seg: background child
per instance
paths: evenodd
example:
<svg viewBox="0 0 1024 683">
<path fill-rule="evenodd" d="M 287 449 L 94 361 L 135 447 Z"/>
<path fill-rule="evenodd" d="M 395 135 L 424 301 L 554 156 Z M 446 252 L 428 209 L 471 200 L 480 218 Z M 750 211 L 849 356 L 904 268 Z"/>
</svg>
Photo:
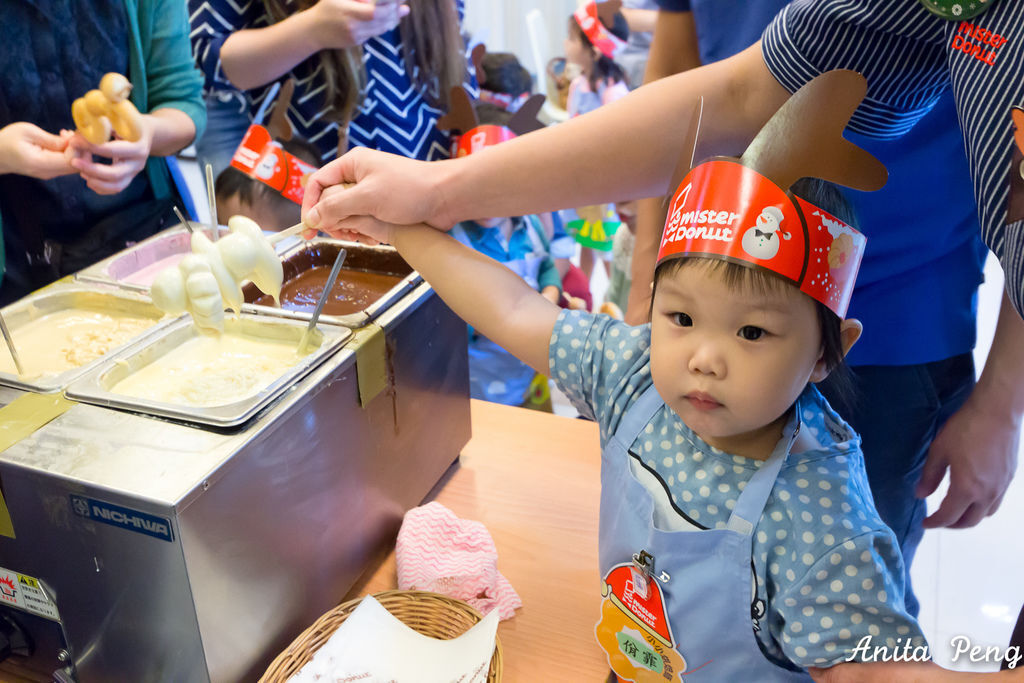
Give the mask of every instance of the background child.
<svg viewBox="0 0 1024 683">
<path fill-rule="evenodd" d="M 532 90 L 532 79 L 529 73 L 521 64 L 515 55 L 508 53 L 488 53 L 483 54 L 476 62 L 481 101 L 477 106 L 478 115 L 483 118 L 488 110 L 501 109 L 513 115 L 526 102 Z M 562 291 L 569 296 L 584 300 L 588 311 L 592 302 L 588 278 L 571 260 L 575 256 L 576 244 L 573 238 L 564 231 L 561 218 L 557 213 L 545 213 L 537 216 L 540 220 L 549 243 L 549 251 L 560 276 Z M 510 118 L 497 114 L 491 116 L 492 122 L 502 124 Z M 559 303 L 565 305 L 566 298 Z"/>
<path fill-rule="evenodd" d="M 217 205 L 217 215 L 224 224 L 229 216 L 242 215 L 252 219 L 265 230 L 277 231 L 296 224 L 300 221 L 301 205 L 283 196 L 273 188 L 229 165 L 217 177 L 215 183 L 215 197 Z M 284 150 L 315 167 L 319 165 L 319 153 L 316 147 L 303 139 L 295 137 L 279 143 Z"/>
<path fill-rule="evenodd" d="M 561 277 L 551 256 L 549 239 L 538 216 L 529 215 L 464 221 L 452 227 L 450 234 L 460 242 L 504 265 L 551 303 L 557 303 L 562 296 Z M 473 137 L 474 133 L 488 127 L 500 127 L 509 132 L 518 127 L 513 121 L 514 114 L 505 107 L 518 111 L 525 103 L 529 95 L 530 76 L 513 55 L 506 53 L 487 53 L 477 61 L 477 71 L 483 90 L 482 100 L 472 104 L 476 120 L 457 121 L 451 116 L 441 120 L 460 130 L 464 137 Z M 533 405 L 529 391 L 537 373 L 475 328 L 470 328 L 469 348 L 470 396 L 508 405 Z M 464 92 L 459 95 L 453 94 L 453 99 L 466 97 Z"/>
<path fill-rule="evenodd" d="M 567 37 L 564 44 L 567 61 L 579 67 L 580 73 L 570 82 L 567 101 L 567 110 L 570 117 L 582 115 L 627 95 L 629 91 L 624 70 L 614 61 L 614 56 L 625 46 L 629 33 L 625 20 L 621 13 L 609 14 L 602 5 L 591 1 L 579 8 L 569 19 Z M 581 247 L 580 266 L 589 284 L 597 261 L 610 259 L 610 252 L 601 252 L 589 247 Z M 580 217 L 591 222 L 605 219 L 608 213 L 606 205 L 582 207 L 576 211 Z"/>
</svg>

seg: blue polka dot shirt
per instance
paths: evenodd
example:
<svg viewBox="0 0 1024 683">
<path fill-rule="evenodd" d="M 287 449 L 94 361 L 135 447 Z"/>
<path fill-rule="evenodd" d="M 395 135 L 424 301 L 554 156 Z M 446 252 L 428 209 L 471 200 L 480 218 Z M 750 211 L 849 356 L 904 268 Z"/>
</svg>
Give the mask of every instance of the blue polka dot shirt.
<svg viewBox="0 0 1024 683">
<path fill-rule="evenodd" d="M 783 666 L 826 667 L 846 661 L 867 635 L 873 647 L 900 648 L 926 644 L 918 623 L 904 611 L 902 561 L 894 535 L 878 516 L 869 490 L 858 437 L 812 386 L 799 397 L 788 431 L 807 430 L 817 443 L 801 453 L 789 453 L 753 534 L 751 623 L 760 647 L 769 659 Z M 702 441 L 670 407 L 664 405 L 632 444 L 633 470 L 656 500 L 656 524 L 669 530 L 724 528 L 738 496 L 762 462 L 723 452 Z M 597 316 L 578 311 L 563 311 L 554 327 L 549 348 L 550 376 L 582 414 L 599 422 L 602 447 L 607 443 L 626 411 L 650 385 L 650 326 L 632 327 L 603 315 Z"/>
</svg>

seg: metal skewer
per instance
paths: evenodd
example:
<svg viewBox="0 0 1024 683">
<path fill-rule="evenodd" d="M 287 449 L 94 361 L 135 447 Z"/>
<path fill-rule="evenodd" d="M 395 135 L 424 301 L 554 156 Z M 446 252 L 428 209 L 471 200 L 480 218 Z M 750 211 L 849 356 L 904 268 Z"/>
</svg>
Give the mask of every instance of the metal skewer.
<svg viewBox="0 0 1024 683">
<path fill-rule="evenodd" d="M 19 376 L 24 376 L 25 374 L 24 368 L 17 353 L 13 340 L 2 314 L 0 314 L 0 333 L 2 333 L 12 357 Z"/>
<path fill-rule="evenodd" d="M 216 242 L 219 236 L 219 231 L 215 195 L 215 186 L 212 165 L 207 162 L 205 169 L 206 184 L 208 199 L 210 215 L 211 241 Z"/>
<path fill-rule="evenodd" d="M 185 218 L 185 217 L 178 208 L 176 205 L 173 209 L 175 214 L 181 223 L 185 225 L 189 232 L 193 234 L 197 231 L 189 220 Z"/>
<path fill-rule="evenodd" d="M 304 353 L 324 307 L 338 276 L 343 263 L 347 255 L 347 252 L 343 247 L 339 252 L 335 262 L 325 283 L 324 289 L 317 304 L 307 327 L 303 334 L 298 346 L 298 350 L 300 354 Z"/>
</svg>

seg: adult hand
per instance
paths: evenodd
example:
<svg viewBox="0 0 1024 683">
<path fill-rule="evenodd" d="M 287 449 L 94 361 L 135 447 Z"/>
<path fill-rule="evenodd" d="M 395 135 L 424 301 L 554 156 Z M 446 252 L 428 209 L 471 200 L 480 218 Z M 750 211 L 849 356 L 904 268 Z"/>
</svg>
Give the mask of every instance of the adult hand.
<svg viewBox="0 0 1024 683">
<path fill-rule="evenodd" d="M 69 164 L 64 152 L 68 143 L 66 138 L 48 132 L 29 122 L 15 122 L 0 129 L 0 173 L 15 173 L 45 180 L 64 175 L 75 173 L 76 169 Z"/>
<path fill-rule="evenodd" d="M 320 49 L 342 49 L 360 45 L 370 38 L 386 32 L 396 27 L 401 19 L 409 14 L 409 7 L 395 0 L 386 0 L 378 4 L 371 0 L 319 0 L 310 10 L 315 17 L 313 37 Z"/>
<path fill-rule="evenodd" d="M 94 145 L 77 132 L 70 140 L 68 147 L 68 154 L 71 166 L 79 172 L 88 187 L 98 194 L 116 194 L 124 190 L 138 173 L 144 169 L 152 148 L 154 131 L 151 117 L 142 116 L 141 135 L 138 141 L 132 142 L 116 138 L 100 145 Z M 99 163 L 93 159 L 93 155 L 111 159 L 111 164 Z"/>
<path fill-rule="evenodd" d="M 366 233 L 373 226 L 364 226 L 359 217 L 371 216 L 385 222 L 402 225 L 423 222 L 443 230 L 451 226 L 441 219 L 444 201 L 439 189 L 442 180 L 440 172 L 448 162 L 424 162 L 358 147 L 326 165 L 311 175 L 305 188 L 302 211 L 303 219 L 307 226 L 334 234 L 344 230 Z M 326 192 L 330 188 L 345 183 L 356 184 L 342 192 Z"/>
<path fill-rule="evenodd" d="M 348 220 L 349 228 L 343 229 L 338 228 L 323 230 L 334 238 L 373 245 L 382 244 L 390 244 L 392 240 L 391 230 L 396 226 L 384 222 L 370 216 L 362 216 Z M 329 201 L 335 195 L 349 191 L 352 185 L 336 185 L 327 188 L 323 191 L 322 200 Z M 304 235 L 308 239 L 312 237 L 307 230 Z"/>
<path fill-rule="evenodd" d="M 916 492 L 919 498 L 926 497 L 935 491 L 948 469 L 950 474 L 949 488 L 939 508 L 923 521 L 926 528 L 965 528 L 973 526 L 997 510 L 1016 469 L 1020 430 L 1020 420 L 1004 411 L 986 409 L 973 392 L 963 406 L 947 420 L 932 443 Z"/>
</svg>

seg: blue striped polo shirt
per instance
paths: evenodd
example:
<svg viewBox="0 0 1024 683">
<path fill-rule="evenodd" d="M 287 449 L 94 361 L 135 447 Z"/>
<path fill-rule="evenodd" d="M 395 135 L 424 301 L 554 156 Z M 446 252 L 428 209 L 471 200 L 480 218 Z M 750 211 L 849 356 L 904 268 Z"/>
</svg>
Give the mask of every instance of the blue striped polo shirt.
<svg viewBox="0 0 1024 683">
<path fill-rule="evenodd" d="M 782 85 L 792 92 L 823 71 L 842 68 L 860 71 L 868 81 L 867 97 L 850 121 L 849 130 L 871 138 L 892 139 L 907 133 L 936 103 L 943 92 L 952 89 L 964 137 L 983 241 L 998 256 L 1006 275 L 1007 290 L 1018 311 L 1024 310 L 1024 220 L 1006 223 L 1014 132 L 1009 113 L 1012 106 L 1024 104 L 1024 1 L 994 0 L 990 9 L 969 21 L 948 21 L 930 13 L 918 0 L 797 0 L 783 9 L 762 35 L 762 50 L 768 69 Z"/>
</svg>

